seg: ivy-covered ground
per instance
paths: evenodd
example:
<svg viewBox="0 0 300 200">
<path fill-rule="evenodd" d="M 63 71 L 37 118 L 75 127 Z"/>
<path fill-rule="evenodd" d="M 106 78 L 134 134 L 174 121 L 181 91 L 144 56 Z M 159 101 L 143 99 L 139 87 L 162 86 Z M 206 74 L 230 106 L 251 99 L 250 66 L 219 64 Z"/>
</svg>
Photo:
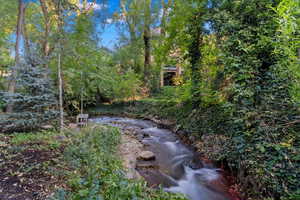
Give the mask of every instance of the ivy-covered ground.
<svg viewBox="0 0 300 200">
<path fill-rule="evenodd" d="M 0 134 L 0 157 L 1 161 L 0 174 L 0 199 L 11 200 L 21 200 L 28 199 L 43 200 L 47 199 L 56 200 L 83 200 L 91 199 L 95 200 L 99 199 L 114 200 L 120 199 L 124 200 L 139 199 L 151 200 L 168 199 L 180 200 L 184 198 L 158 190 L 149 189 L 143 181 L 126 180 L 120 160 L 116 153 L 118 145 L 120 141 L 120 133 L 118 129 L 101 126 L 93 126 L 85 129 L 79 132 L 73 130 L 65 131 L 63 135 L 53 131 L 46 131 L 31 133 L 22 133 L 11 135 Z"/>
</svg>

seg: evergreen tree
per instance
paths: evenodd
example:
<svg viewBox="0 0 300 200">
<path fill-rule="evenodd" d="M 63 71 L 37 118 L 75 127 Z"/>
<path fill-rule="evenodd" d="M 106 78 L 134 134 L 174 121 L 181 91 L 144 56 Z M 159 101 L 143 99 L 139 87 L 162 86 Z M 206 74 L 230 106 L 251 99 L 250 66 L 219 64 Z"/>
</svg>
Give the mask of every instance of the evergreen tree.
<svg viewBox="0 0 300 200">
<path fill-rule="evenodd" d="M 23 62 L 19 65 L 14 68 L 17 73 L 16 80 L 16 92 L 12 94 L 7 92 L 3 93 L 3 98 L 5 103 L 13 105 L 14 111 L 5 115 L 0 115 L 0 132 L 4 132 L 27 131 L 36 129 L 47 123 L 51 120 L 55 119 L 57 115 L 57 111 L 55 109 L 57 103 L 56 100 L 52 82 L 45 74 L 49 73 L 46 69 L 42 67 L 43 63 L 42 61 L 36 58 L 30 58 Z"/>
</svg>

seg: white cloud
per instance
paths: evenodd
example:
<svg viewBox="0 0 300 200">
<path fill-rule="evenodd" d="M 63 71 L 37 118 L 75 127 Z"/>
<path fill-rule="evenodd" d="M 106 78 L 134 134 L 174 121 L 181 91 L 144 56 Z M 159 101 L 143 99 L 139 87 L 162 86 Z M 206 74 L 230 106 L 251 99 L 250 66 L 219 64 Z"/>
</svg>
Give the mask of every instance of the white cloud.
<svg viewBox="0 0 300 200">
<path fill-rule="evenodd" d="M 108 24 L 112 24 L 113 23 L 113 19 L 112 18 L 108 18 L 107 20 L 106 18 L 106 23 Z"/>
<path fill-rule="evenodd" d="M 93 2 L 88 2 L 85 9 L 89 9 L 93 8 L 95 10 L 101 10 L 107 7 L 107 5 L 95 3 Z M 84 9 L 83 8 L 83 4 L 81 3 L 80 3 L 78 4 L 77 5 L 80 10 Z"/>
</svg>

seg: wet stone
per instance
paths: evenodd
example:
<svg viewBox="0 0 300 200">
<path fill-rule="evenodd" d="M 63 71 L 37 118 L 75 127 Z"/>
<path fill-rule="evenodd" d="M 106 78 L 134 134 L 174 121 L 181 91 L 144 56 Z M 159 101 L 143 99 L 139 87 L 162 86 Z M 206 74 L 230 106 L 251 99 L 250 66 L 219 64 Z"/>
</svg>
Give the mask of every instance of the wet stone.
<svg viewBox="0 0 300 200">
<path fill-rule="evenodd" d="M 143 138 L 147 138 L 151 136 L 147 133 L 143 133 Z"/>
<path fill-rule="evenodd" d="M 140 160 L 148 161 L 153 160 L 155 160 L 155 156 L 153 152 L 149 151 L 142 151 L 139 155 L 137 159 Z"/>
</svg>

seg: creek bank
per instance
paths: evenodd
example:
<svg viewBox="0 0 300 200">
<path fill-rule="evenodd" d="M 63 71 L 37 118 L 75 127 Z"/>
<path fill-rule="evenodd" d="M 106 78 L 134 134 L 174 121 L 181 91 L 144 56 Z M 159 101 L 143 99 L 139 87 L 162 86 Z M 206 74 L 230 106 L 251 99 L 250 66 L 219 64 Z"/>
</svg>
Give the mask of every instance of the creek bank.
<svg viewBox="0 0 300 200">
<path fill-rule="evenodd" d="M 142 178 L 135 168 L 136 168 L 138 155 L 143 151 L 143 145 L 136 139 L 134 137 L 129 135 L 125 133 L 126 134 L 122 134 L 121 138 L 121 142 L 118 148 L 118 154 L 122 160 L 122 164 L 125 170 L 126 174 L 126 178 L 131 179 L 140 179 Z"/>
<path fill-rule="evenodd" d="M 187 131 L 187 129 L 181 126 L 174 118 L 166 117 L 170 115 L 166 113 L 162 116 L 156 114 L 152 114 L 148 111 L 141 110 L 140 112 L 137 112 L 137 107 L 136 103 L 127 103 L 125 104 L 116 104 L 117 109 L 113 109 L 113 112 L 110 112 L 110 106 L 106 105 L 103 111 L 101 107 L 96 109 L 90 109 L 89 114 L 93 117 L 105 116 L 118 117 L 125 117 L 145 120 L 149 120 L 157 124 L 159 128 L 169 129 L 179 137 L 182 142 L 186 145 L 193 151 L 197 152 L 197 158 L 203 162 L 207 167 L 215 166 L 223 170 L 220 172 L 227 182 L 228 191 L 234 199 L 241 199 L 241 194 L 243 194 L 241 187 L 238 183 L 236 176 L 236 172 L 231 170 L 234 170 L 229 167 L 226 161 L 211 161 L 216 155 L 222 154 L 223 141 L 228 138 L 222 138 L 222 134 L 220 138 L 213 135 L 205 135 L 200 139 L 196 137 L 194 133 Z M 149 166 L 149 164 L 139 164 L 141 167 L 140 173 L 145 177 L 154 175 L 148 172 L 143 174 L 143 166 Z M 150 164 L 151 168 L 155 169 L 155 165 Z M 156 180 L 152 183 L 153 187 L 156 184 Z M 208 143 L 203 141 L 213 141 Z M 144 137 L 148 137 L 147 133 Z M 163 112 L 164 108 L 160 110 Z M 115 108 L 115 105 L 111 106 Z"/>
</svg>

